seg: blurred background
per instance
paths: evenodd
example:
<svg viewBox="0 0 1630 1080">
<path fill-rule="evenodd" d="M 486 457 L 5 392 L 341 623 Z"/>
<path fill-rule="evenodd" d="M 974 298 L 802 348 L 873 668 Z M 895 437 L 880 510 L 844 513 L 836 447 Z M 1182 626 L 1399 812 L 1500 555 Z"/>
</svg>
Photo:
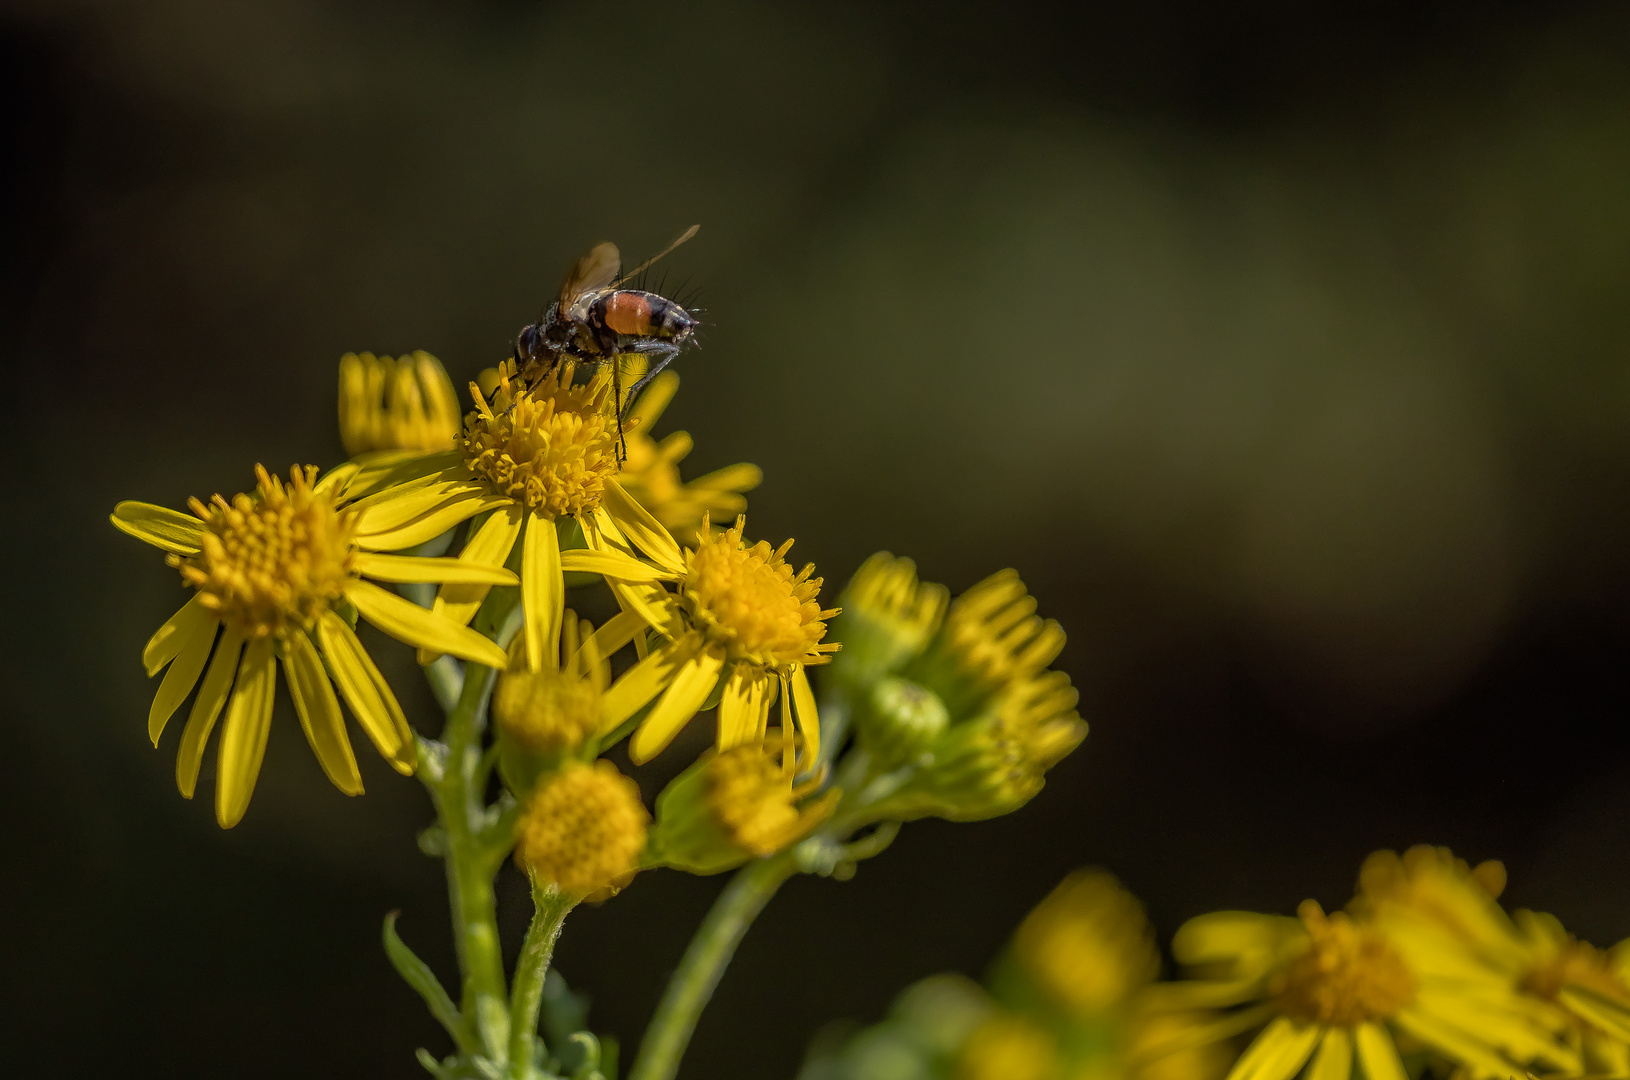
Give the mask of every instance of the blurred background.
<svg viewBox="0 0 1630 1080">
<path fill-rule="evenodd" d="M 174 734 L 150 747 L 139 648 L 184 596 L 158 554 L 107 525 L 121 497 L 168 504 L 250 486 L 253 463 L 336 462 L 335 363 L 346 350 L 436 353 L 460 383 L 502 357 L 577 253 L 604 238 L 638 258 L 696 221 L 703 232 L 666 265 L 699 288 L 706 329 L 662 426 L 696 435 L 688 476 L 743 459 L 765 467 L 749 529 L 819 563 L 831 595 L 869 552 L 889 548 L 956 590 L 1011 565 L 1072 636 L 1060 662 L 1081 688 L 1092 735 L 1024 812 L 979 825 L 916 824 L 853 881 L 796 880 L 753 929 L 698 1033 L 685 1076 L 791 1077 L 811 1033 L 837 1017 L 873 1021 L 900 986 L 933 970 L 980 972 L 1022 914 L 1073 866 L 1103 864 L 1145 900 L 1163 936 L 1201 910 L 1343 903 L 1364 853 L 1428 840 L 1510 865 L 1512 905 L 1544 907 L 1602 945 L 1630 932 L 1630 13 L 1623 5 L 1136 0 L 1108 3 L 582 4 L 6 0 L 0 8 L 3 263 L 6 620 L 0 1032 L 9 1076 L 419 1077 L 413 1046 L 446 1051 L 439 1030 L 377 946 L 381 916 L 400 907 L 402 936 L 445 974 L 451 970 L 442 871 L 412 844 L 430 809 L 420 788 L 359 753 L 369 794 L 350 802 L 330 787 L 282 711 L 249 817 L 231 833 L 216 828 L 208 788 L 191 804 L 173 789 Z M 718 881 L 655 873 L 569 923 L 557 962 L 595 1001 L 592 1026 L 633 1043 Z M 399 648 L 390 671 L 417 715 L 433 715 Z M 505 927 L 518 942 L 527 908 L 510 879 Z"/>
</svg>

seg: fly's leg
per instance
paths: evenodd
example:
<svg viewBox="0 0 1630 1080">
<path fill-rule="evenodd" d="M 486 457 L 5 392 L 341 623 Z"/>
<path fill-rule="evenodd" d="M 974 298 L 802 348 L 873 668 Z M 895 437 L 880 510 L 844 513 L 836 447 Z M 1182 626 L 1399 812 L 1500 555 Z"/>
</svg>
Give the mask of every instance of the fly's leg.
<svg viewBox="0 0 1630 1080">
<path fill-rule="evenodd" d="M 634 351 L 646 353 L 661 357 L 636 382 L 629 392 L 626 406 L 622 407 L 622 411 L 632 407 L 633 402 L 644 387 L 670 363 L 681 350 L 680 346 L 669 343 L 661 343 L 651 342 L 638 344 Z M 619 429 L 621 422 L 621 411 L 619 417 Z"/>
</svg>

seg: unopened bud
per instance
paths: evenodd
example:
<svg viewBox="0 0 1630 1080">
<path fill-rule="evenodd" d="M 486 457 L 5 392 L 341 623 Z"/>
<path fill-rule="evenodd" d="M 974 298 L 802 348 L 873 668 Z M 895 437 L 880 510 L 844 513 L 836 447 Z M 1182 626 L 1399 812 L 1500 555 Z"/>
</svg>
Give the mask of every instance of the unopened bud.
<svg viewBox="0 0 1630 1080">
<path fill-rule="evenodd" d="M 863 746 L 886 768 L 921 760 L 950 724 L 950 715 L 943 702 L 927 688 L 903 678 L 887 677 L 874 684 L 856 712 L 856 729 Z"/>
</svg>

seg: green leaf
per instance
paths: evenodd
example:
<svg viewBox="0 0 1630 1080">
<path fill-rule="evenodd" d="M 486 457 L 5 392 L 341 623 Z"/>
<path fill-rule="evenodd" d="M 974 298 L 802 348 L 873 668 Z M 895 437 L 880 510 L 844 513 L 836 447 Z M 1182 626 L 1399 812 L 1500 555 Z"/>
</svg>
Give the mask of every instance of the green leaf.
<svg viewBox="0 0 1630 1080">
<path fill-rule="evenodd" d="M 438 1020 L 462 1049 L 470 1049 L 464 1045 L 463 1021 L 458 1010 L 430 968 L 405 945 L 395 931 L 395 922 L 400 912 L 392 912 L 386 916 L 383 926 L 383 944 L 388 957 L 398 973 L 424 1000 L 433 1016 Z"/>
</svg>

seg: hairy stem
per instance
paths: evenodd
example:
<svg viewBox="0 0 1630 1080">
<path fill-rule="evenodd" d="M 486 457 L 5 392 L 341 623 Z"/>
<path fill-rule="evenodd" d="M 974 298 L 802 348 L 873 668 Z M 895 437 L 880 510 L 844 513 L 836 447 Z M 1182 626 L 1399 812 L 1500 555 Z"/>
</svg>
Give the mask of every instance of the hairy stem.
<svg viewBox="0 0 1630 1080">
<path fill-rule="evenodd" d="M 476 781 L 480 770 L 481 734 L 485 725 L 485 712 L 496 671 L 473 663 L 468 666 L 458 702 L 449 715 L 443 738 L 447 747 L 445 771 L 437 786 L 437 802 L 447 839 L 446 855 L 451 905 L 458 956 L 464 981 L 461 1011 L 475 1042 L 494 1050 L 502 1046 L 501 1034 L 490 1029 L 490 1018 L 507 997 L 492 881 L 496 863 L 481 834 L 484 809 L 482 788 Z"/>
<path fill-rule="evenodd" d="M 798 871 L 794 848 L 743 867 L 723 890 L 696 933 L 670 981 L 647 1030 L 628 1080 L 673 1080 L 699 1018 L 749 926 L 782 884 Z"/>
<path fill-rule="evenodd" d="M 544 982 L 564 920 L 576 903 L 576 899 L 563 894 L 554 886 L 540 883 L 533 878 L 534 914 L 519 956 L 513 981 L 510 1021 L 509 1056 L 513 1073 L 517 1077 L 530 1076 Z"/>
</svg>

